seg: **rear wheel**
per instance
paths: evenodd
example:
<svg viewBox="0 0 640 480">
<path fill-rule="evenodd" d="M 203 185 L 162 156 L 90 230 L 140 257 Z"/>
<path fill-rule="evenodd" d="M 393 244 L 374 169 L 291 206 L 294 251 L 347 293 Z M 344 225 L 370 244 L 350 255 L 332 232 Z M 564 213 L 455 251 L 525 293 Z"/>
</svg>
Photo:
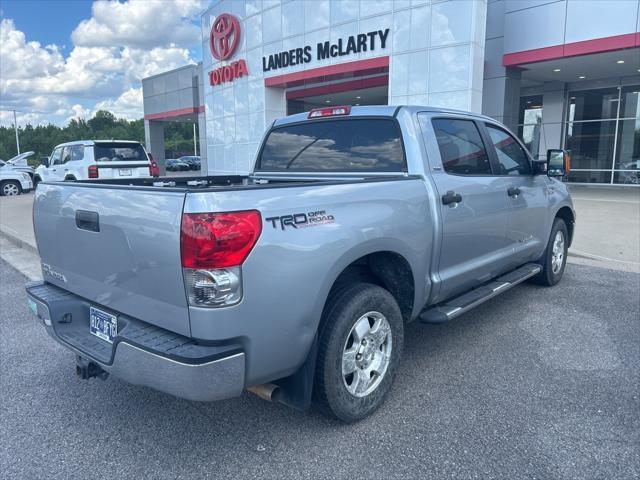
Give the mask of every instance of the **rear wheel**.
<svg viewBox="0 0 640 480">
<path fill-rule="evenodd" d="M 41 181 L 41 178 L 37 175 L 35 176 L 34 176 L 33 180 L 34 190 Z"/>
<path fill-rule="evenodd" d="M 9 180 L 1 183 L 0 186 L 0 194 L 3 196 L 12 196 L 19 195 L 22 191 L 19 181 Z"/>
<path fill-rule="evenodd" d="M 346 422 L 353 422 L 364 418 L 376 410 L 383 402 L 392 384 L 401 356 L 403 341 L 403 319 L 396 301 L 388 291 L 376 285 L 365 283 L 356 283 L 343 288 L 328 299 L 323 316 L 323 326 L 320 334 L 317 366 L 314 388 L 314 400 L 319 409 L 325 413 Z"/>
<path fill-rule="evenodd" d="M 539 262 L 543 267 L 542 271 L 531 280 L 536 283 L 543 285 L 550 286 L 556 285 L 562 278 L 566 265 L 568 246 L 568 230 L 564 220 L 557 217 L 554 221 L 547 247 Z"/>
</svg>

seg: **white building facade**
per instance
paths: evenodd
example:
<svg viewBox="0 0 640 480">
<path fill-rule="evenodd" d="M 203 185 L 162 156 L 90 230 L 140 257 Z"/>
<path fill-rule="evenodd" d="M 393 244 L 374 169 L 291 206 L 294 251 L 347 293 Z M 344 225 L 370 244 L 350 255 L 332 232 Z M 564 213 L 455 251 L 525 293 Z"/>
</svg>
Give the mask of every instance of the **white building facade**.
<svg viewBox="0 0 640 480">
<path fill-rule="evenodd" d="M 547 148 L 571 148 L 574 168 L 570 181 L 590 183 L 635 183 L 640 164 L 640 0 L 489 0 L 218 0 L 201 15 L 203 63 L 143 80 L 148 148 L 162 159 L 162 123 L 170 121 L 198 122 L 202 160 L 209 174 L 249 173 L 263 133 L 275 118 L 321 106 L 349 104 L 417 104 L 481 112 L 499 119 L 520 135 L 535 155 L 543 155 Z M 184 90 L 193 77 L 193 91 Z M 168 79 L 177 74 L 180 84 Z"/>
</svg>

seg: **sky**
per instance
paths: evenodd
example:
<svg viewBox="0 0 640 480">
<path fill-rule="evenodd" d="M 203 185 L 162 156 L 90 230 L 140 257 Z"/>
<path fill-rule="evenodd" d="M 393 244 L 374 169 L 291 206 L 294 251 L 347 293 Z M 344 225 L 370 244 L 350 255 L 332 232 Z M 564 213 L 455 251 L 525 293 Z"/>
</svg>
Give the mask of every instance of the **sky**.
<svg viewBox="0 0 640 480">
<path fill-rule="evenodd" d="M 18 125 L 49 123 L 64 125 L 74 118 L 89 118 L 99 109 L 111 110 L 117 117 L 135 119 L 143 117 L 141 78 L 200 61 L 201 52 L 199 19 L 209 0 L 0 0 L 0 125 L 13 125 L 13 109 L 17 111 Z"/>
</svg>

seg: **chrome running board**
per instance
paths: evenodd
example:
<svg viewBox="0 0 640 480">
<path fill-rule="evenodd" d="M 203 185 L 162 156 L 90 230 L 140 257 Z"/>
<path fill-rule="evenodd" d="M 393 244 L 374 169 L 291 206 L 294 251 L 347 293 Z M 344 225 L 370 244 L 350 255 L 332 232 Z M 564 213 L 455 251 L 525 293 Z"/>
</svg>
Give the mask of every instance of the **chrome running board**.
<svg viewBox="0 0 640 480">
<path fill-rule="evenodd" d="M 427 309 L 420 314 L 420 321 L 424 323 L 443 323 L 451 320 L 465 313 L 475 307 L 504 292 L 521 283 L 540 272 L 543 268 L 538 264 L 530 263 L 524 265 L 513 271 L 503 275 L 483 285 L 473 289 L 459 296 L 448 300 L 441 304 Z"/>
</svg>

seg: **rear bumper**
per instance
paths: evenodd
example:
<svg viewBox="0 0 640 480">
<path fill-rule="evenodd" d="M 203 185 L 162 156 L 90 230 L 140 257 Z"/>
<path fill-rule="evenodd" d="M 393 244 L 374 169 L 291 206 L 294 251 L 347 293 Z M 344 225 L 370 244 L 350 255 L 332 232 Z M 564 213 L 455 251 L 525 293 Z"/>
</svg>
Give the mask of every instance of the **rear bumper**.
<svg viewBox="0 0 640 480">
<path fill-rule="evenodd" d="M 118 334 L 113 344 L 89 334 L 89 309 L 90 305 L 101 307 L 46 282 L 30 284 L 26 288 L 30 306 L 49 334 L 58 342 L 81 357 L 94 362 L 107 372 L 129 383 L 145 386 L 183 398 L 196 401 L 213 401 L 239 396 L 244 387 L 245 369 L 245 355 L 239 343 L 228 343 L 212 345 L 203 345 L 190 338 L 182 336 L 115 312 L 118 317 Z"/>
</svg>

